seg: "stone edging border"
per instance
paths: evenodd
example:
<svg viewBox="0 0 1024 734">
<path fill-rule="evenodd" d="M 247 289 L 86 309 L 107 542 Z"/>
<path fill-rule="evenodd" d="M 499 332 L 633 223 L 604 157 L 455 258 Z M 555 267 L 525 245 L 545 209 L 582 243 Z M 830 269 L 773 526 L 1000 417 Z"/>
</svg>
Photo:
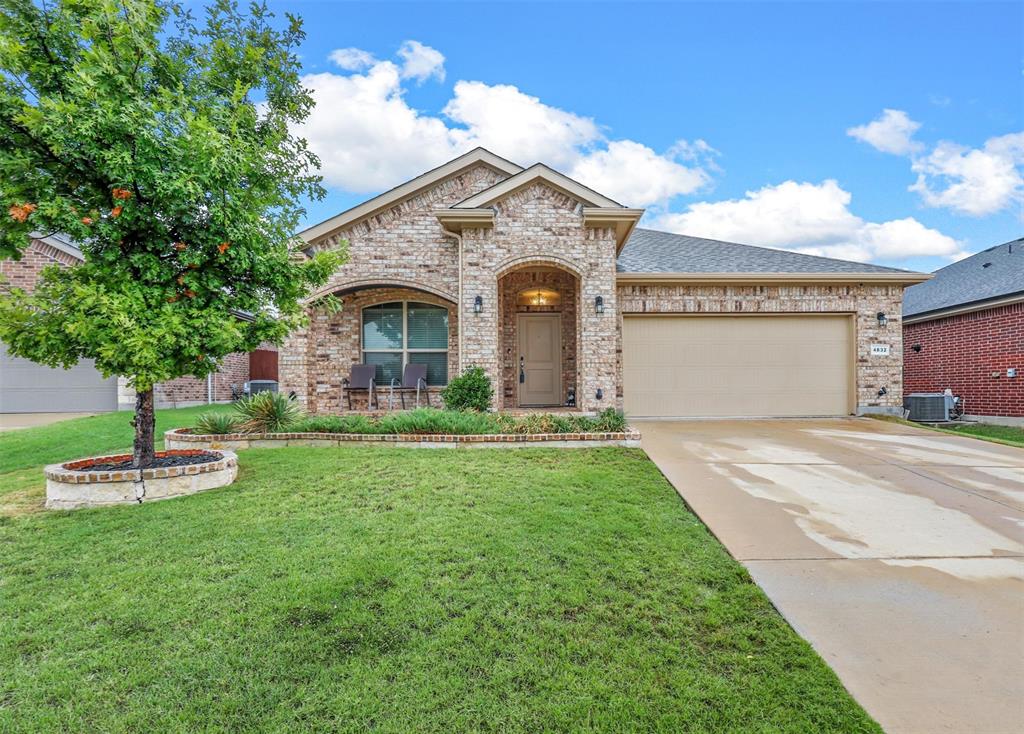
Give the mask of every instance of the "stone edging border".
<svg viewBox="0 0 1024 734">
<path fill-rule="evenodd" d="M 230 450 L 216 449 L 221 458 L 207 463 L 139 470 L 133 469 L 119 471 L 75 469 L 75 465 L 91 464 L 121 460 L 131 455 L 101 456 L 49 465 L 44 468 L 46 483 L 46 509 L 74 509 L 124 504 L 132 504 L 186 495 L 231 484 L 237 475 L 238 470 L 237 455 Z M 183 451 L 189 453 L 200 447 L 188 446 L 183 448 L 167 447 L 167 451 Z"/>
<path fill-rule="evenodd" d="M 573 447 L 619 446 L 640 447 L 640 433 L 632 428 L 625 432 L 545 434 L 353 434 L 336 433 L 214 434 L 191 434 L 178 428 L 165 432 L 165 445 L 168 449 L 205 448 L 214 450 L 295 446 L 336 446 L 361 443 L 375 445 L 434 448 L 483 447 L 511 448 L 524 446 Z"/>
</svg>

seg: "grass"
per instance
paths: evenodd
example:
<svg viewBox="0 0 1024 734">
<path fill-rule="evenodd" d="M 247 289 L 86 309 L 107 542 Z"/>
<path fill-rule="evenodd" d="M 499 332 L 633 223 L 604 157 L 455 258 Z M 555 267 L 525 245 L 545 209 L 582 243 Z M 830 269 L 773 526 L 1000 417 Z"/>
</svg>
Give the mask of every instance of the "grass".
<svg viewBox="0 0 1024 734">
<path fill-rule="evenodd" d="M 641 451 L 624 449 L 435 451 L 354 447 L 341 449 L 294 448 L 243 451 L 236 484 L 194 496 L 146 505 L 0 517 L 0 731 L 379 731 L 383 732 L 518 731 L 880 732 L 806 643 L 791 630 L 748 576 L 689 511 Z M 47 429 L 54 445 L 79 428 L 60 423 Z M 80 438 L 58 458 L 97 452 Z"/>
<path fill-rule="evenodd" d="M 895 416 L 873 415 L 869 417 L 890 422 L 947 433 L 967 436 L 1002 444 L 1020 447 L 1024 447 L 1024 428 L 997 425 L 980 423 L 943 426 L 935 426 L 909 421 Z"/>
<path fill-rule="evenodd" d="M 46 484 L 41 471 L 43 465 L 89 456 L 131 451 L 134 432 L 131 412 L 114 412 L 64 421 L 51 425 L 0 432 L 0 517 L 41 509 L 42 495 Z M 204 406 L 191 408 L 156 410 L 156 426 L 157 448 L 162 448 L 164 431 L 189 424 L 200 414 L 212 411 L 228 411 L 229 405 Z"/>
</svg>

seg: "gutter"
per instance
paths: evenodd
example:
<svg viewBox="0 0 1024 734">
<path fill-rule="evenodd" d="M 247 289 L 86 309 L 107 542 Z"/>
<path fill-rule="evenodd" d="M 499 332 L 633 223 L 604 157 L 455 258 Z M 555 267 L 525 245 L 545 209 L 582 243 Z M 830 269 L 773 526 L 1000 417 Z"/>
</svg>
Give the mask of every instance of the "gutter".
<svg viewBox="0 0 1024 734">
<path fill-rule="evenodd" d="M 696 273 L 692 272 L 620 272 L 616 274 L 616 281 L 623 284 L 640 283 L 669 283 L 714 284 L 730 283 L 739 284 L 788 283 L 877 283 L 910 285 L 920 283 L 933 278 L 932 274 L 908 272 L 819 273 L 749 272 Z"/>
<path fill-rule="evenodd" d="M 1012 295 L 981 301 L 969 303 L 903 317 L 902 321 L 904 325 L 929 321 L 970 313 L 987 310 L 1024 301 L 1024 291 Z"/>
</svg>

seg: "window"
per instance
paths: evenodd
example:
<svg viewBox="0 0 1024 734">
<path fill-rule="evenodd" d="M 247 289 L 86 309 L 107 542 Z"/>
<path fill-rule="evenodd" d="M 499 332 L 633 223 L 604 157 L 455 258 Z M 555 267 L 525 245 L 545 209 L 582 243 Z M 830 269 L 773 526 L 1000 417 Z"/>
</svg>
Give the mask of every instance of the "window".
<svg viewBox="0 0 1024 734">
<path fill-rule="evenodd" d="M 517 295 L 517 305 L 524 306 L 555 306 L 560 305 L 561 297 L 558 291 L 550 289 L 537 287 L 539 288 L 531 288 L 520 291 Z"/>
<path fill-rule="evenodd" d="M 385 387 L 394 379 L 400 380 L 406 364 L 427 364 L 427 383 L 431 386 L 447 385 L 448 345 L 448 312 L 446 308 L 418 302 L 394 302 L 363 308 L 362 343 L 364 363 L 376 365 L 376 382 Z"/>
</svg>

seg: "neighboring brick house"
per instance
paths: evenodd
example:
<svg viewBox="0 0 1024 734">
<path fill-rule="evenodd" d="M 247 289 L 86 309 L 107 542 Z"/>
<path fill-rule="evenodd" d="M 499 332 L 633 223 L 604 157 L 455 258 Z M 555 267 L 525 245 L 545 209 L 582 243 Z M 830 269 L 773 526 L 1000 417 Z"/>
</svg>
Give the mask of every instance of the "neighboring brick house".
<svg viewBox="0 0 1024 734">
<path fill-rule="evenodd" d="M 905 353 L 904 368 L 905 392 L 940 392 L 949 389 L 964 400 L 966 416 L 979 420 L 1024 426 L 1024 242 L 1022 238 L 993 247 L 936 271 L 933 279 L 907 290 L 903 308 Z"/>
<path fill-rule="evenodd" d="M 434 390 L 471 365 L 483 367 L 495 386 L 494 409 L 568 405 L 587 411 L 621 407 L 635 417 L 841 415 L 868 412 L 899 412 L 902 405 L 902 335 L 899 321 L 904 287 L 928 279 L 926 274 L 635 228 L 644 211 L 627 208 L 543 165 L 524 168 L 478 148 L 301 233 L 311 252 L 347 245 L 350 259 L 310 301 L 335 293 L 344 303 L 339 313 L 310 307 L 310 327 L 291 334 L 281 349 L 281 390 L 294 392 L 307 410 L 324 414 L 342 409 L 342 382 L 354 364 L 374 364 L 382 389 L 409 364 L 425 364 Z"/>
<path fill-rule="evenodd" d="M 88 359 L 69 370 L 52 369 L 9 355 L 0 344 L 0 412 L 95 412 L 134 408 L 134 394 L 124 378 L 103 378 Z M 250 377 L 250 360 L 263 366 L 258 378 L 271 373 L 266 365 L 274 365 L 272 380 L 276 378 L 276 346 L 265 343 L 253 354 L 237 353 L 226 356 L 221 370 L 207 379 L 184 377 L 155 385 L 156 407 L 178 407 L 231 400 L 233 387 L 240 389 Z M 32 292 L 43 268 L 50 265 L 71 267 L 83 261 L 82 252 L 71 242 L 61 236 L 40 236 L 33 239 L 20 260 L 0 260 L 0 289 L 15 287 Z"/>
</svg>

